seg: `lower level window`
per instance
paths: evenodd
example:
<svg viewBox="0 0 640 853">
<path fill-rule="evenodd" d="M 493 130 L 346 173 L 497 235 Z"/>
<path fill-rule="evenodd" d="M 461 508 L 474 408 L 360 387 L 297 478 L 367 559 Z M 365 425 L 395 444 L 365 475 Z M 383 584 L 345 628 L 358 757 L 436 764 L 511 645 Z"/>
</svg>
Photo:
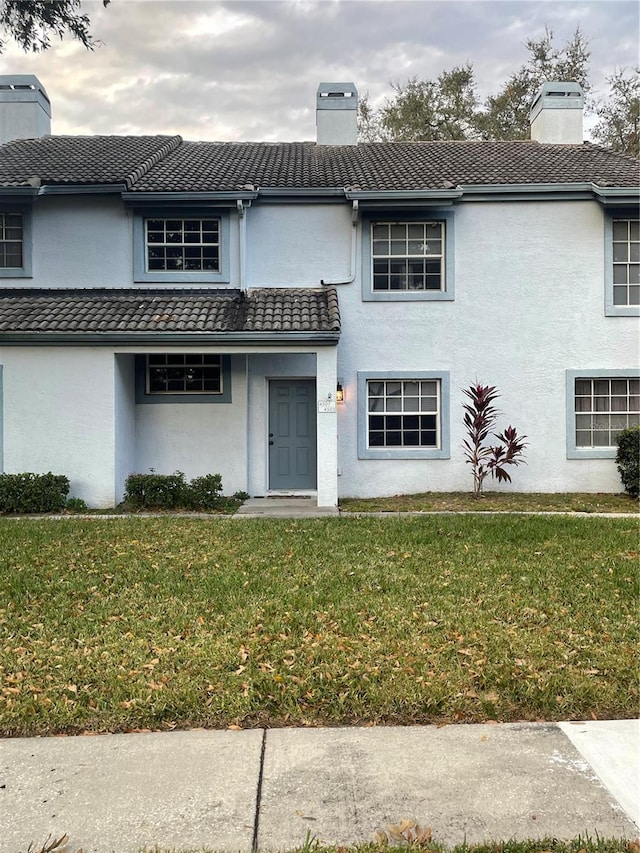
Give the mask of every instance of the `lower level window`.
<svg viewBox="0 0 640 853">
<path fill-rule="evenodd" d="M 158 394 L 219 394 L 223 393 L 222 359 L 220 355 L 214 354 L 149 354 L 147 360 L 146 393 L 151 395 Z"/>
<path fill-rule="evenodd" d="M 358 373 L 358 458 L 363 459 L 446 459 L 450 457 L 449 402 L 450 394 L 450 379 L 448 371 L 364 371 Z"/>
<path fill-rule="evenodd" d="M 440 382 L 436 380 L 369 380 L 367 384 L 368 412 L 368 447 L 416 447 L 439 448 Z"/>
<path fill-rule="evenodd" d="M 611 448 L 616 446 L 616 439 L 621 430 L 640 423 L 640 379 L 632 378 L 576 377 L 574 386 L 575 412 L 575 448 Z"/>
</svg>

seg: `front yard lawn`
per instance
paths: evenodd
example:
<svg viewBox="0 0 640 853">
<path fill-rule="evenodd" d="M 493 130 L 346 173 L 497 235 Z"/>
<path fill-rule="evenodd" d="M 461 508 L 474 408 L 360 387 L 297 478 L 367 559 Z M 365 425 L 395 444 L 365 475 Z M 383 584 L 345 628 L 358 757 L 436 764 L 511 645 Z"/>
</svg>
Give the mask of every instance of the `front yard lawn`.
<svg viewBox="0 0 640 853">
<path fill-rule="evenodd" d="M 614 513 L 638 513 L 640 509 L 639 501 L 626 494 L 592 493 L 524 493 L 494 492 L 488 491 L 479 498 L 474 498 L 470 492 L 440 493 L 436 492 L 402 495 L 380 498 L 345 498 L 340 500 L 340 507 L 343 512 L 410 512 L 551 512 Z"/>
<path fill-rule="evenodd" d="M 637 663 L 638 531 L 636 519 L 515 516 L 433 516 L 402 518 L 331 518 L 299 520 L 151 518 L 0 520 L 0 736 L 153 728 L 443 722 L 633 717 L 638 709 Z"/>
</svg>

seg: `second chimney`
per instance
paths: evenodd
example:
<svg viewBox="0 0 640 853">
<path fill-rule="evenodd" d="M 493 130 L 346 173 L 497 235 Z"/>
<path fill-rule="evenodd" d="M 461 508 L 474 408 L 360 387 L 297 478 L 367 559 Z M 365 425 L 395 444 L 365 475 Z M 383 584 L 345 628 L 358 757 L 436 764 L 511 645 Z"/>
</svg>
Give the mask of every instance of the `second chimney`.
<svg viewBox="0 0 640 853">
<path fill-rule="evenodd" d="M 583 92 L 579 84 L 574 82 L 544 82 L 533 101 L 530 114 L 531 132 L 531 139 L 542 143 L 565 144 L 583 144 L 583 117 L 584 99 Z"/>
<path fill-rule="evenodd" d="M 322 145 L 357 145 L 357 111 L 358 97 L 357 90 L 354 84 L 350 82 L 328 83 L 319 83 L 317 91 L 316 122 L 317 130 L 317 144 Z"/>
</svg>

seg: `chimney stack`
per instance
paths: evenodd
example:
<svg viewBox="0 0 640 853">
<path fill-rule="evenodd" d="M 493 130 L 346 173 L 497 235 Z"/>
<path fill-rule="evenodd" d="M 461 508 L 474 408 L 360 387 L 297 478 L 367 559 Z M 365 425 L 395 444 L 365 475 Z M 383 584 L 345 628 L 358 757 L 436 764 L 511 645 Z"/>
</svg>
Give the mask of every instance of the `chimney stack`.
<svg viewBox="0 0 640 853">
<path fill-rule="evenodd" d="M 357 145 L 357 116 L 358 94 L 355 86 L 352 82 L 324 83 L 319 84 L 317 91 L 316 124 L 317 130 L 317 144 L 322 145 Z"/>
<path fill-rule="evenodd" d="M 35 75 L 1 75 L 0 80 L 0 145 L 16 139 L 38 138 L 51 133 L 51 105 L 45 89 Z"/>
<path fill-rule="evenodd" d="M 542 85 L 532 103 L 530 115 L 531 139 L 542 143 L 565 144 L 583 144 L 583 117 L 584 99 L 583 92 L 579 84 L 574 82 L 548 82 Z"/>
</svg>

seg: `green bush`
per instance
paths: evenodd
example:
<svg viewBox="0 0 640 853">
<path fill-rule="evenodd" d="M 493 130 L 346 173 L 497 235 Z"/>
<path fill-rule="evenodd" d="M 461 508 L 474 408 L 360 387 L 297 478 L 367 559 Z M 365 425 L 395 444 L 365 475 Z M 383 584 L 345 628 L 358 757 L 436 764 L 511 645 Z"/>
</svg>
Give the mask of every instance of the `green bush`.
<svg viewBox="0 0 640 853">
<path fill-rule="evenodd" d="M 195 478 L 189 483 L 187 489 L 187 498 L 191 507 L 195 509 L 215 509 L 220 505 L 222 489 L 222 479 L 220 474 L 210 474 Z"/>
<path fill-rule="evenodd" d="M 640 490 L 640 426 L 632 426 L 621 431 L 617 437 L 618 450 L 616 456 L 616 461 L 624 489 L 630 496 L 637 497 Z"/>
<path fill-rule="evenodd" d="M 154 473 L 144 474 L 132 474 L 126 479 L 124 505 L 132 509 L 168 510 L 181 509 L 206 510 L 232 510 L 243 501 L 236 498 L 223 498 L 222 493 L 222 479 L 220 474 L 209 474 L 194 478 L 191 482 L 186 482 L 184 473 L 177 471 L 170 475 L 163 475 Z"/>
<path fill-rule="evenodd" d="M 32 513 L 57 512 L 64 509 L 70 486 L 68 478 L 63 475 L 55 475 L 50 472 L 44 474 L 26 473 L 17 474 L 0 474 L 0 512 L 9 513 Z"/>
<path fill-rule="evenodd" d="M 188 505 L 187 494 L 188 489 L 183 472 L 177 471 L 170 475 L 152 474 L 130 474 L 125 483 L 125 503 L 136 509 L 174 509 Z"/>
</svg>

